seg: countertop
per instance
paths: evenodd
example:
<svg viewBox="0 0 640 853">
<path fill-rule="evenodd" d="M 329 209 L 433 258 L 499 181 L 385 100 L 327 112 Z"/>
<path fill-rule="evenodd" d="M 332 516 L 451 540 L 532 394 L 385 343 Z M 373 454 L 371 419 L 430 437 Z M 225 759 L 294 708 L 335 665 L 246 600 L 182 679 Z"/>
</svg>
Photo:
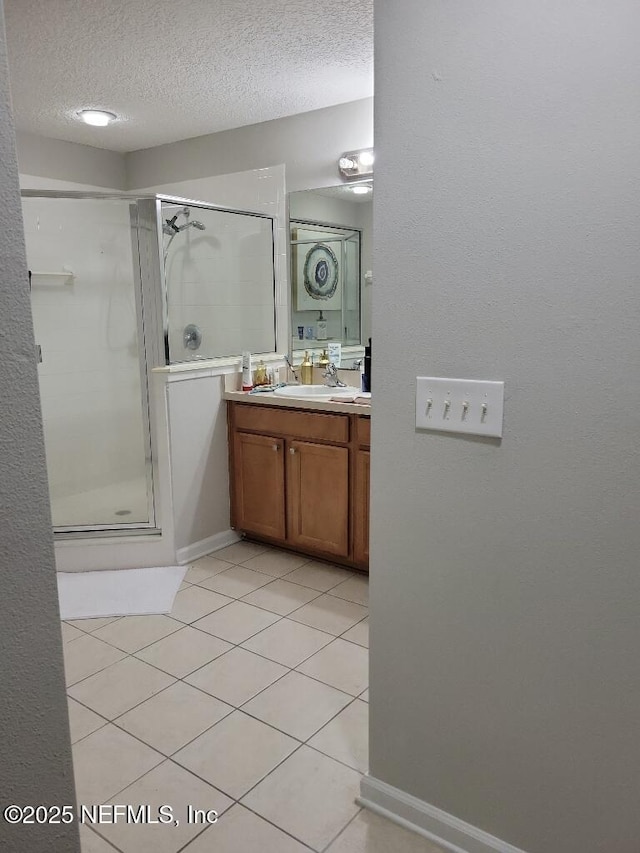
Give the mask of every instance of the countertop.
<svg viewBox="0 0 640 853">
<path fill-rule="evenodd" d="M 277 396 L 272 392 L 251 393 L 241 391 L 227 390 L 222 394 L 225 400 L 256 405 L 264 405 L 324 412 L 355 414 L 370 418 L 372 406 L 359 404 L 326 400 L 314 400 Z M 358 389 L 354 388 L 354 395 L 359 393 Z"/>
</svg>

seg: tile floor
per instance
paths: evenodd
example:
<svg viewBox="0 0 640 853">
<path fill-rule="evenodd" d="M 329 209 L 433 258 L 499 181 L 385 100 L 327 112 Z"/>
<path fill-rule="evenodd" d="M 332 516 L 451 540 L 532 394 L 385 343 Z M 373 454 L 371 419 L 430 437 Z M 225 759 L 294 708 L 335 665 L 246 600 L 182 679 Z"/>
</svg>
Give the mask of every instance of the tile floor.
<svg viewBox="0 0 640 853">
<path fill-rule="evenodd" d="M 81 620 L 62 623 L 78 803 L 150 804 L 154 817 L 160 805 L 170 805 L 180 825 L 105 824 L 81 827 L 82 853 L 283 853 L 440 853 L 440 849 L 421 837 L 364 810 L 354 802 L 368 759 L 368 579 L 357 573 L 253 543 L 240 542 L 195 562 L 188 572 L 170 615 Z M 203 810 L 216 809 L 220 819 L 213 825 L 187 822 L 187 805 Z"/>
</svg>

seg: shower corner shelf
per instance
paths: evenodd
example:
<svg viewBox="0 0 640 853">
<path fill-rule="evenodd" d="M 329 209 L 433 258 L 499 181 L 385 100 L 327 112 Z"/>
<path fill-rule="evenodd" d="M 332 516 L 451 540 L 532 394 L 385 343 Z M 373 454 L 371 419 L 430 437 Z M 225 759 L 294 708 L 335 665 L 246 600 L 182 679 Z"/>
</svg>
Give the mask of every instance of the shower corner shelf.
<svg viewBox="0 0 640 853">
<path fill-rule="evenodd" d="M 75 275 L 73 271 L 64 269 L 61 271 L 31 271 L 32 278 L 36 277 L 43 278 L 56 278 L 58 279 L 63 278 L 67 284 L 72 284 L 75 280 Z"/>
</svg>

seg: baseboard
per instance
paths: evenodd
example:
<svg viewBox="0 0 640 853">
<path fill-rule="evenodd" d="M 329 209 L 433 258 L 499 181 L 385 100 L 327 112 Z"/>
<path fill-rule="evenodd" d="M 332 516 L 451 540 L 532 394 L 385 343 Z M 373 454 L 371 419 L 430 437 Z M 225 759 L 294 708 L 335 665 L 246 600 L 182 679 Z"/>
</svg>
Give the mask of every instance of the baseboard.
<svg viewBox="0 0 640 853">
<path fill-rule="evenodd" d="M 525 853 L 521 850 L 462 820 L 401 790 L 370 776 L 365 776 L 361 781 L 361 796 L 356 800 L 360 805 L 393 821 L 427 838 L 431 841 L 455 853 Z"/>
<path fill-rule="evenodd" d="M 234 543 L 240 540 L 240 536 L 233 530 L 229 529 L 180 549 L 176 550 L 176 560 L 179 565 L 183 565 Z"/>
</svg>

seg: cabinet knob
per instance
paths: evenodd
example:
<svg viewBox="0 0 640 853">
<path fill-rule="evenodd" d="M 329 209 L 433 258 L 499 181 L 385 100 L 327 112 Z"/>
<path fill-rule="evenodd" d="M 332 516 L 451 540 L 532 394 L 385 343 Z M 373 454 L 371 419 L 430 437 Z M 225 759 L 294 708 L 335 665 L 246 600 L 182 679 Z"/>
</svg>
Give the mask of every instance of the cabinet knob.
<svg viewBox="0 0 640 853">
<path fill-rule="evenodd" d="M 273 444 L 272 446 L 272 450 L 274 451 L 278 451 L 279 449 L 279 445 L 277 444 Z"/>
<path fill-rule="evenodd" d="M 289 450 L 290 454 L 292 454 L 292 455 L 296 453 L 296 449 L 294 447 L 290 447 Z"/>
</svg>

